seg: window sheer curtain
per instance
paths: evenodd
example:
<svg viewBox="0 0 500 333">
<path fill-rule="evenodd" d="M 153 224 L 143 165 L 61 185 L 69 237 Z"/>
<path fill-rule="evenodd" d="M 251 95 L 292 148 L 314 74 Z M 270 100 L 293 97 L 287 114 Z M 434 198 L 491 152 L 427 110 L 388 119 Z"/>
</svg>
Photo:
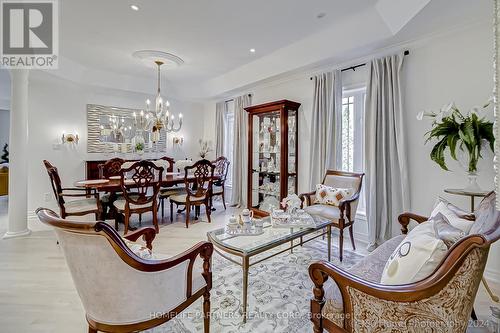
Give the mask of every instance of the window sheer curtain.
<svg viewBox="0 0 500 333">
<path fill-rule="evenodd" d="M 246 171 L 248 167 L 247 163 L 248 139 L 247 127 L 248 121 L 248 116 L 244 108 L 251 105 L 251 95 L 245 93 L 245 95 L 234 98 L 234 134 L 233 157 L 233 161 L 230 161 L 232 165 L 232 182 L 231 205 L 236 206 L 246 206 L 246 189 L 248 176 Z"/>
<path fill-rule="evenodd" d="M 216 103 L 216 124 L 215 128 L 216 134 L 216 145 L 215 150 L 216 158 L 223 156 L 224 152 L 224 145 L 225 135 L 224 131 L 225 127 L 225 115 L 227 111 L 226 103 L 227 102 L 224 101 Z"/>
<path fill-rule="evenodd" d="M 398 215 L 409 208 L 409 184 L 407 166 L 406 146 L 404 133 L 401 84 L 401 77 L 404 55 L 398 54 L 371 61 L 369 65 L 369 76 L 366 94 L 365 117 L 365 157 L 366 179 L 365 185 L 369 241 L 368 251 L 374 249 L 392 236 L 392 226 L 397 220 Z"/>
<path fill-rule="evenodd" d="M 342 140 L 341 136 L 342 96 L 342 79 L 340 70 L 334 70 L 336 71 L 319 74 L 314 77 L 313 119 L 312 120 L 311 132 L 312 138 L 310 181 L 310 188 L 313 189 L 317 184 L 321 183 L 327 169 L 339 169 L 340 167 L 342 150 L 341 149 Z"/>
</svg>

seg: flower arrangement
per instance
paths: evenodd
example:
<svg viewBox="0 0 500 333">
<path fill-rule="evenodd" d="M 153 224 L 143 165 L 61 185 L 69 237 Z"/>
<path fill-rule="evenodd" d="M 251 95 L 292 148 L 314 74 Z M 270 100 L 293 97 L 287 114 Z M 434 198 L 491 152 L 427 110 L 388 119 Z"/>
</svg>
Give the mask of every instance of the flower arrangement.
<svg viewBox="0 0 500 333">
<path fill-rule="evenodd" d="M 457 148 L 466 153 L 468 161 L 466 163 L 467 171 L 471 174 L 477 172 L 477 163 L 482 156 L 481 152 L 484 142 L 488 142 L 491 150 L 494 151 L 494 146 L 493 123 L 480 116 L 483 111 L 489 107 L 492 102 L 492 97 L 483 107 L 474 107 L 465 115 L 452 103 L 446 105 L 437 112 L 421 112 L 417 115 L 417 119 L 422 120 L 425 116 L 433 119 L 431 130 L 426 133 L 426 143 L 434 139 L 439 141 L 434 146 L 430 154 L 431 159 L 439 165 L 443 170 L 448 170 L 445 158 L 445 150 L 449 147 L 450 154 L 453 159 L 458 161 L 456 152 Z"/>
<path fill-rule="evenodd" d="M 205 158 L 207 154 L 213 150 L 211 147 L 211 141 L 207 141 L 200 139 L 199 142 L 200 146 L 200 150 L 199 154 L 201 158 Z"/>
</svg>

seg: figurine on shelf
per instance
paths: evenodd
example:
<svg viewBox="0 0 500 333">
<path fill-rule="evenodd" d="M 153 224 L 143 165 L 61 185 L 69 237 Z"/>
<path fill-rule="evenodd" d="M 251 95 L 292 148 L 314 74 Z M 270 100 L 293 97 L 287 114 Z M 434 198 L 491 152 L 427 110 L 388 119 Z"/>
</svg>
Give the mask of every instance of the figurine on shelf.
<svg viewBox="0 0 500 333">
<path fill-rule="evenodd" d="M 290 194 L 281 201 L 281 205 L 287 212 L 288 213 L 292 215 L 299 209 L 301 205 L 301 201 L 297 194 L 293 193 L 294 194 Z"/>
</svg>

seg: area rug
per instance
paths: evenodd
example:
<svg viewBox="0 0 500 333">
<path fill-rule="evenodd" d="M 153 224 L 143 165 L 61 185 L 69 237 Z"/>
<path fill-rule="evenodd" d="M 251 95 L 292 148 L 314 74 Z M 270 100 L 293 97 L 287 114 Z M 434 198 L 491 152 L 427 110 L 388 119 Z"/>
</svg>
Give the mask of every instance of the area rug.
<svg viewBox="0 0 500 333">
<path fill-rule="evenodd" d="M 304 246 L 295 248 L 293 254 L 286 252 L 264 261 L 251 267 L 249 271 L 248 304 L 249 317 L 246 324 L 243 324 L 241 310 L 242 268 L 214 253 L 213 261 L 213 288 L 211 294 L 211 332 L 221 333 L 250 333 L 285 332 L 289 333 L 312 332 L 312 326 L 308 318 L 313 285 L 308 274 L 308 267 L 312 262 L 320 260 L 327 260 L 327 250 L 326 242 L 319 240 L 304 244 Z M 193 304 L 181 314 L 166 324 L 144 332 L 151 333 L 164 333 L 171 332 L 180 333 L 203 332 L 202 300 Z M 362 256 L 344 248 L 344 259 L 342 263 L 338 260 L 338 248 L 334 247 L 331 263 L 341 267 L 348 268 L 360 260 Z"/>
</svg>

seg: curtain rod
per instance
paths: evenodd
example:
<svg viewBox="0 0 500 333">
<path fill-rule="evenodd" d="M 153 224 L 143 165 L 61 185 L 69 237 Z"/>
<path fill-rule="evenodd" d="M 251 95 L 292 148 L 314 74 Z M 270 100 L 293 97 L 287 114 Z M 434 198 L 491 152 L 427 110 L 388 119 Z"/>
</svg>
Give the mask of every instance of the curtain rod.
<svg viewBox="0 0 500 333">
<path fill-rule="evenodd" d="M 361 63 L 363 64 L 360 64 L 348 67 L 341 70 L 341 72 L 345 72 L 346 71 L 351 70 L 355 71 L 356 69 L 357 68 L 362 67 L 366 65 L 366 63 Z M 404 51 L 404 56 L 405 56 L 409 55 L 409 51 L 407 50 Z M 313 77 L 310 77 L 310 80 L 313 80 Z"/>
<path fill-rule="evenodd" d="M 226 102 L 234 101 L 234 98 L 232 98 L 228 100 L 223 101 Z M 250 97 L 252 97 L 252 94 L 250 93 L 247 95 Z"/>
</svg>

